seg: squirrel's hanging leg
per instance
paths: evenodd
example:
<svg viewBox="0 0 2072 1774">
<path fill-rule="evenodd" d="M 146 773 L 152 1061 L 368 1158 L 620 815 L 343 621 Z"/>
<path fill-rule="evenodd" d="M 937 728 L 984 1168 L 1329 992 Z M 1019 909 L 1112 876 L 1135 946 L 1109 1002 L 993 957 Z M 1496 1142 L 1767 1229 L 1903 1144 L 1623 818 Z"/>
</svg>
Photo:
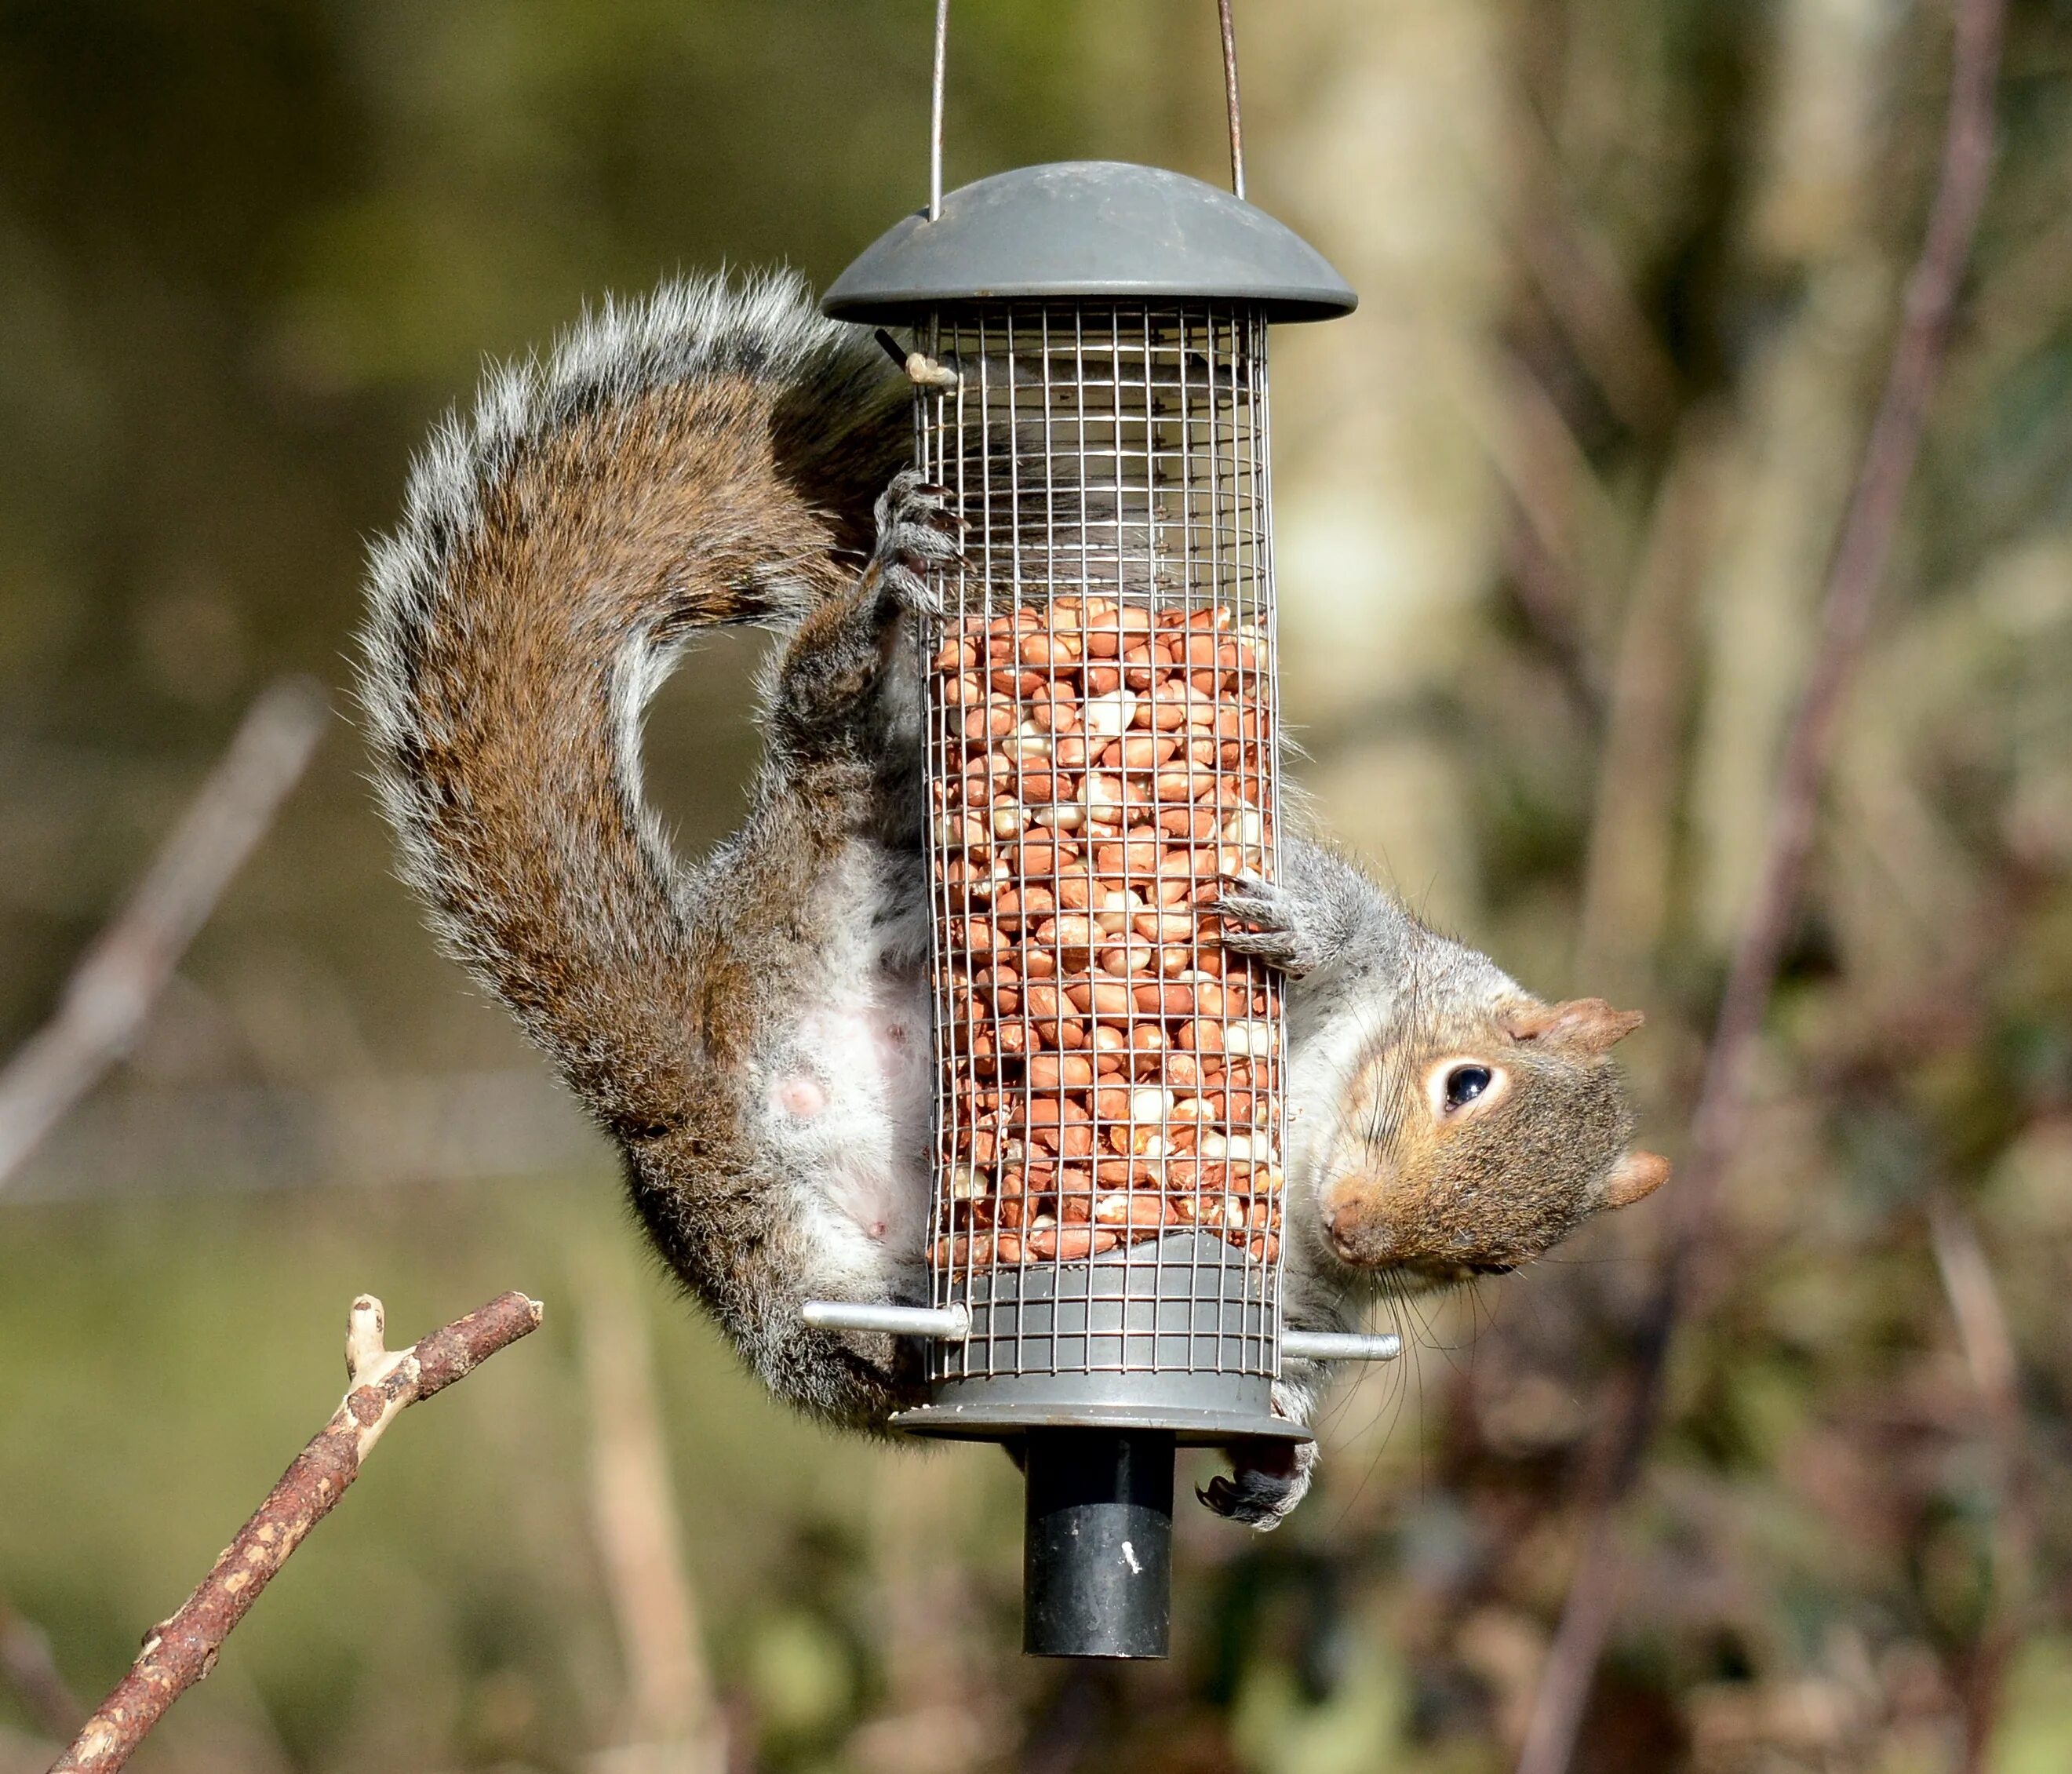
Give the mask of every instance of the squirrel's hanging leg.
<svg viewBox="0 0 2072 1774">
<path fill-rule="evenodd" d="M 883 677 L 902 615 L 935 617 L 941 609 L 927 576 L 929 567 L 959 557 L 962 522 L 948 510 L 948 494 L 909 468 L 898 475 L 876 504 L 877 540 L 863 570 L 849 589 L 823 602 L 800 622 L 779 663 L 770 710 L 771 741 L 796 764 L 853 746 L 860 738 L 858 712 L 872 702 Z"/>
</svg>

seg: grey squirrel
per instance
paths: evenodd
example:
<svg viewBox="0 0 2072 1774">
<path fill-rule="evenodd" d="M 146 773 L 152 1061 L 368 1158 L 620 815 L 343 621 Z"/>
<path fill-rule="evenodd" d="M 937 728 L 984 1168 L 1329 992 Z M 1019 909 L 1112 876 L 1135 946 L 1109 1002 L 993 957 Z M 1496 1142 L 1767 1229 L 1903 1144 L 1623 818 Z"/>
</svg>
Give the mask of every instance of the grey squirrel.
<svg viewBox="0 0 2072 1774">
<path fill-rule="evenodd" d="M 923 1300 L 931 1076 L 916 624 L 926 567 L 958 546 L 935 496 L 910 472 L 910 391 L 865 330 L 821 319 L 794 277 L 681 282 L 585 319 L 548 358 L 493 372 L 470 420 L 450 414 L 414 464 L 401 527 L 373 549 L 360 685 L 383 808 L 442 944 L 503 999 L 623 1153 L 632 1200 L 656 1246 L 775 1393 L 831 1424 L 870 1431 L 921 1394 L 912 1346 L 887 1337 L 808 1329 L 799 1313 L 807 1299 Z M 1543 1004 L 1481 955 L 1439 936 L 1320 844 L 1288 839 L 1280 880 L 1230 884 L 1226 938 L 1289 972 L 1286 1320 L 1306 1329 L 1348 1329 L 1383 1286 L 1433 1286 L 1527 1262 L 1599 1209 L 1639 1200 L 1667 1175 L 1663 1159 L 1627 1148 L 1630 1121 L 1607 1050 L 1638 1020 L 1593 1000 Z M 766 752 L 741 829 L 697 866 L 675 859 L 641 794 L 639 743 L 643 708 L 697 629 L 763 624 L 784 636 L 763 682 Z M 1308 1452 L 1213 1480 L 1203 1500 L 1220 1513 L 1270 1527 L 1308 1485 Z M 1314 1364 L 1288 1362 L 1275 1399 L 1283 1414 L 1306 1422 L 1329 1377 Z"/>
</svg>

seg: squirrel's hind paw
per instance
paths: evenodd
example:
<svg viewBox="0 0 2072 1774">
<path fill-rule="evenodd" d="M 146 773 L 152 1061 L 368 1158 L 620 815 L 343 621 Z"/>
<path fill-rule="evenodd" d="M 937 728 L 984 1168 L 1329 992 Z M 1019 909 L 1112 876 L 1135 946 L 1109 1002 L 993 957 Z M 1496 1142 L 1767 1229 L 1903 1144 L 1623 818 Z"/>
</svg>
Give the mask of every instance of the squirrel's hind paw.
<svg viewBox="0 0 2072 1774">
<path fill-rule="evenodd" d="M 901 607 L 918 615 L 938 618 L 944 612 L 941 596 L 927 577 L 929 567 L 962 557 L 964 521 L 948 508 L 949 491 L 926 481 L 917 470 L 907 469 L 897 475 L 874 506 L 878 537 L 870 564 Z"/>
<path fill-rule="evenodd" d="M 1296 903 L 1283 888 L 1252 875 L 1222 876 L 1220 890 L 1206 908 L 1223 920 L 1219 941 L 1226 950 L 1257 957 L 1292 978 L 1300 978 L 1314 970 L 1323 959 L 1318 947 L 1305 928 Z"/>
<path fill-rule="evenodd" d="M 1318 1451 L 1313 1443 L 1264 1454 L 1258 1460 L 1234 1453 L 1232 1474 L 1214 1476 L 1205 1488 L 1197 1489 L 1197 1498 L 1214 1513 L 1264 1532 L 1277 1527 L 1305 1497 L 1312 1481 Z"/>
</svg>

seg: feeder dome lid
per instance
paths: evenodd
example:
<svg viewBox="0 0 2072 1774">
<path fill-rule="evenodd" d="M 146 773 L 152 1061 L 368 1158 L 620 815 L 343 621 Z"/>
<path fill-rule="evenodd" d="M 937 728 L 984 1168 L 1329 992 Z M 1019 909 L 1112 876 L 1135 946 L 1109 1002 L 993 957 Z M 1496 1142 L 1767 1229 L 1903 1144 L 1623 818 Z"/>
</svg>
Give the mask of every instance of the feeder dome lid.
<svg viewBox="0 0 2072 1774">
<path fill-rule="evenodd" d="M 1114 162 L 1070 162 L 1024 167 L 986 178 L 945 195 L 937 220 L 920 211 L 902 220 L 857 257 L 828 290 L 820 306 L 830 317 L 878 323 L 910 322 L 920 312 L 964 302 L 1013 298 L 1138 302 L 1202 298 L 1253 306 L 1273 321 L 1326 319 L 1352 311 L 1358 296 L 1323 257 L 1285 225 L 1226 191 L 1170 170 Z"/>
</svg>

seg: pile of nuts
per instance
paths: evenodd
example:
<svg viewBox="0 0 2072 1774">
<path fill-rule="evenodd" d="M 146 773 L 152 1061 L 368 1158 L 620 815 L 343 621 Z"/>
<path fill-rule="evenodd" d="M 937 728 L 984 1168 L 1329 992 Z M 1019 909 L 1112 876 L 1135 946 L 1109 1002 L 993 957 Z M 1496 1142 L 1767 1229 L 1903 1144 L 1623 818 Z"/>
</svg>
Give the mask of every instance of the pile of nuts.
<svg viewBox="0 0 2072 1774">
<path fill-rule="evenodd" d="M 931 668 L 932 866 L 937 916 L 944 1187 L 932 1261 L 964 1271 L 1040 1260 L 1076 1261 L 1178 1230 L 1206 1229 L 1269 1265 L 1279 1253 L 1281 1023 L 1276 976 L 1254 958 L 1223 949 L 1213 905 L 1229 876 L 1266 873 L 1273 837 L 1270 689 L 1264 638 L 1225 605 L 1160 611 L 1112 597 L 1062 598 L 993 617 L 953 618 Z"/>
</svg>

